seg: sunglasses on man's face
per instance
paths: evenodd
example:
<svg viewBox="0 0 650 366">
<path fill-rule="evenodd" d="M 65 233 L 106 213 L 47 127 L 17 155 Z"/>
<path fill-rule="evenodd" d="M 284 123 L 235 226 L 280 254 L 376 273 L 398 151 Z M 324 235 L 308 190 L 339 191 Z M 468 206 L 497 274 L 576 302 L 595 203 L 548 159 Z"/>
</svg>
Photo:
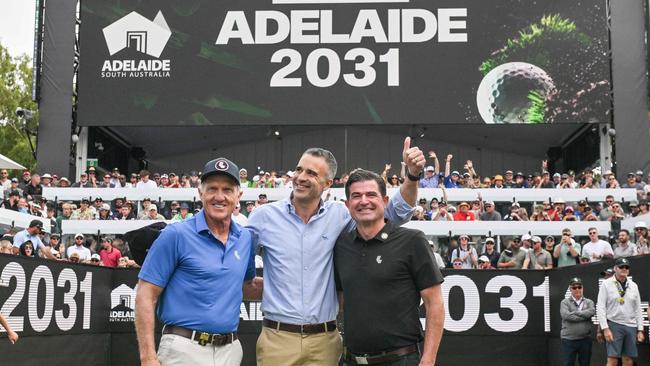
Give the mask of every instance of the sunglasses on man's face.
<svg viewBox="0 0 650 366">
<path fill-rule="evenodd" d="M 618 266 L 619 269 L 625 270 L 629 270 L 630 268 L 630 267 L 626 265 L 621 265 L 623 266 Z"/>
<path fill-rule="evenodd" d="M 578 289 L 582 289 L 582 286 L 578 285 L 576 286 L 571 286 L 571 289 L 574 290 Z"/>
</svg>

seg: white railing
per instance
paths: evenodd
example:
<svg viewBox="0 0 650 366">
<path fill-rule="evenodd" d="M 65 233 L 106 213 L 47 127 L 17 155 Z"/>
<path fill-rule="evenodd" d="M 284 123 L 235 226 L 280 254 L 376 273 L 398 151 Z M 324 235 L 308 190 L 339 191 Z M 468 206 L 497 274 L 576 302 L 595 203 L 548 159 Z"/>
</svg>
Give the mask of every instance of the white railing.
<svg viewBox="0 0 650 366">
<path fill-rule="evenodd" d="M 568 202 L 576 202 L 582 200 L 593 202 L 603 202 L 607 195 L 612 195 L 616 200 L 629 202 L 637 199 L 635 189 L 627 189 L 446 189 L 448 201 L 452 202 L 469 201 L 476 199 L 479 192 L 483 199 L 498 202 L 543 202 L 560 198 Z M 182 188 L 146 190 L 131 188 L 56 188 L 44 187 L 43 196 L 50 200 L 69 200 L 78 201 L 84 198 L 93 199 L 100 196 L 105 201 L 120 197 L 125 197 L 129 200 L 139 201 L 145 198 L 149 198 L 155 201 L 199 201 L 198 189 L 192 188 Z M 265 193 L 270 201 L 280 200 L 288 197 L 292 189 L 278 188 L 247 188 L 243 190 L 242 200 L 257 200 L 260 193 Z M 439 199 L 443 197 L 442 189 L 418 189 L 418 197 L 424 197 L 429 200 L 435 197 Z M 344 188 L 334 188 L 323 194 L 329 193 L 331 199 L 345 199 Z M 391 197 L 398 189 L 389 189 L 388 193 Z"/>
<path fill-rule="evenodd" d="M 4 209 L 0 209 L 0 226 L 8 228 L 27 228 L 32 220 L 40 220 L 43 224 L 43 230 L 49 233 L 51 229 L 51 224 L 50 219 L 45 218 L 28 214 L 17 212 L 12 210 Z"/>
<path fill-rule="evenodd" d="M 427 235 L 439 236 L 458 235 L 462 234 L 488 236 L 507 235 L 522 235 L 528 233 L 535 235 L 560 235 L 563 228 L 570 228 L 574 235 L 587 235 L 588 228 L 595 227 L 601 235 L 607 235 L 611 229 L 611 224 L 607 221 L 575 222 L 547 222 L 525 221 L 498 221 L 448 222 L 416 221 L 410 221 L 403 226 L 421 230 Z M 102 221 L 98 220 L 63 220 L 62 225 L 62 234 L 73 234 L 77 233 L 92 234 L 122 234 L 151 224 L 157 221 L 149 220 Z M 165 221 L 169 223 L 173 221 Z"/>
</svg>

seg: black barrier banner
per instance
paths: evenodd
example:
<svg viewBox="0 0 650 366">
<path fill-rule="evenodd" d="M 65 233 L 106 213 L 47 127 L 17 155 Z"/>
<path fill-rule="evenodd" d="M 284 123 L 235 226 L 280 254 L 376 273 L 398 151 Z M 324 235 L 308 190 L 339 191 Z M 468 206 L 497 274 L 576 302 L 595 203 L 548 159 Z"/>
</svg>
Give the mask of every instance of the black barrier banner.
<svg viewBox="0 0 650 366">
<path fill-rule="evenodd" d="M 610 122 L 611 99 L 607 11 L 604 0 L 565 1 L 501 0 L 483 1 L 455 0 L 307 0 L 225 1 L 197 0 L 192 1 L 150 0 L 131 2 L 115 0 L 85 0 L 81 2 L 79 94 L 78 122 L 82 125 L 341 124 L 529 123 Z"/>
<path fill-rule="evenodd" d="M 0 312 L 7 317 L 11 326 L 22 335 L 96 333 L 133 333 L 137 270 L 113 269 L 4 255 L 0 255 Z M 559 313 L 560 302 L 568 295 L 568 280 L 576 276 L 581 277 L 584 284 L 584 295 L 596 302 L 600 280 L 600 272 L 613 264 L 609 262 L 569 267 L 545 271 L 507 270 L 445 270 L 443 288 L 446 313 L 445 320 L 445 333 L 449 335 L 481 336 L 500 335 L 559 335 L 561 324 Z M 631 257 L 631 276 L 639 286 L 647 336 L 648 332 L 648 301 L 650 297 L 650 285 L 646 271 L 650 266 L 650 256 Z M 240 307 L 240 333 L 258 335 L 263 318 L 261 303 L 244 301 Z M 421 306 L 421 319 L 424 326 L 425 309 Z"/>
<path fill-rule="evenodd" d="M 108 333 L 108 321 L 107 312 L 112 283 L 112 269 L 86 265 L 72 265 L 68 263 L 36 259 L 0 254 L 0 311 L 7 319 L 12 329 L 22 336 L 91 333 Z"/>
</svg>

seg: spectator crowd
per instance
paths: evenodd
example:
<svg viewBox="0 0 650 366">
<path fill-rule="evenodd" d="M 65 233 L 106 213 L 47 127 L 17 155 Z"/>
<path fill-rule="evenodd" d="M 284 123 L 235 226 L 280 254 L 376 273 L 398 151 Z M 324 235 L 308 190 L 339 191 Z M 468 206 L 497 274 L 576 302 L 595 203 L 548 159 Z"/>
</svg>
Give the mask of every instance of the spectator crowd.
<svg viewBox="0 0 650 366">
<path fill-rule="evenodd" d="M 648 229 L 642 221 L 638 222 L 633 233 L 620 229 L 620 222 L 624 219 L 646 214 L 650 211 L 647 197 L 650 190 L 649 177 L 645 177 L 643 171 L 630 172 L 622 185 L 609 170 L 600 175 L 589 168 L 577 175 L 574 171 L 550 174 L 546 160 L 542 162 L 540 171 L 529 174 L 509 170 L 490 177 L 478 175 L 472 161 L 465 161 L 462 172 L 452 169 L 453 154 L 447 155 L 444 164 L 440 164 L 434 151 L 427 154 L 432 165 L 426 167 L 419 183 L 419 188 L 441 188 L 443 197 L 430 199 L 420 198 L 412 219 L 423 221 L 610 221 L 613 229 L 612 236 L 592 243 L 591 238 L 574 238 L 568 229 L 555 236 L 541 237 L 528 235 L 522 237 L 474 238 L 464 235 L 452 238 L 432 237 L 440 263 L 450 268 L 520 268 L 539 269 L 590 262 L 605 257 L 620 257 L 650 253 L 647 241 Z M 99 196 L 78 201 L 51 202 L 42 196 L 44 187 L 129 188 L 148 190 L 159 188 L 198 188 L 200 172 L 192 171 L 188 174 L 164 173 L 151 173 L 146 170 L 126 175 L 117 168 L 98 177 L 98 170 L 91 166 L 73 182 L 65 177 L 47 173 L 41 175 L 25 170 L 20 177 L 10 178 L 8 170 L 0 169 L 0 187 L 3 193 L 0 207 L 50 219 L 52 235 L 41 232 L 32 234 L 27 241 L 16 233 L 7 232 L 3 237 L 1 251 L 30 256 L 39 255 L 49 258 L 106 265 L 113 267 L 137 265 L 128 256 L 128 251 L 120 237 L 99 237 L 77 234 L 64 245 L 61 235 L 61 225 L 64 220 L 183 220 L 191 217 L 201 209 L 201 202 L 157 201 L 147 198 L 137 202 L 130 201 L 125 197 L 105 201 Z M 484 200 L 478 192 L 475 200 L 464 202 L 447 202 L 447 190 L 458 188 L 556 188 L 560 189 L 591 188 L 634 188 L 637 192 L 637 201 L 617 202 L 611 195 L 602 202 L 567 202 L 559 197 L 552 201 L 537 203 L 515 202 L 507 203 Z M 245 188 L 292 188 L 293 171 L 263 171 L 259 167 L 252 177 L 244 167 L 239 171 L 241 186 Z M 266 194 L 261 193 L 256 201 L 240 202 L 233 214 L 233 220 L 245 226 L 249 214 L 257 207 L 269 202 Z M 386 164 L 381 174 L 390 189 L 399 187 L 406 179 L 404 164 L 398 174 L 391 174 L 391 164 Z M 343 187 L 348 179 L 346 175 L 334 178 L 333 187 Z M 40 251 L 40 247 L 51 249 L 46 255 Z M 20 237 L 21 244 L 16 245 L 15 237 Z M 596 256 L 592 251 L 592 247 L 597 247 Z"/>
</svg>

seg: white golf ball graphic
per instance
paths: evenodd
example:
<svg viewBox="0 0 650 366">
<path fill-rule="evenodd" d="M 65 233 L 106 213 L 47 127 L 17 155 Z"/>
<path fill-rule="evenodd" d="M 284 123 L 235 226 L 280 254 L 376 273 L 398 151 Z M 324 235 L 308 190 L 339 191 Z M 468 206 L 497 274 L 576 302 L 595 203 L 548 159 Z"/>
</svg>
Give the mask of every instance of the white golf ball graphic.
<svg viewBox="0 0 650 366">
<path fill-rule="evenodd" d="M 528 110 L 534 105 L 529 97 L 529 93 L 534 91 L 545 99 L 555 88 L 552 78 L 542 69 L 529 63 L 521 62 L 510 62 L 498 66 L 493 69 L 482 79 L 477 92 L 477 105 L 480 115 L 486 123 L 495 124 L 527 123 Z"/>
</svg>

